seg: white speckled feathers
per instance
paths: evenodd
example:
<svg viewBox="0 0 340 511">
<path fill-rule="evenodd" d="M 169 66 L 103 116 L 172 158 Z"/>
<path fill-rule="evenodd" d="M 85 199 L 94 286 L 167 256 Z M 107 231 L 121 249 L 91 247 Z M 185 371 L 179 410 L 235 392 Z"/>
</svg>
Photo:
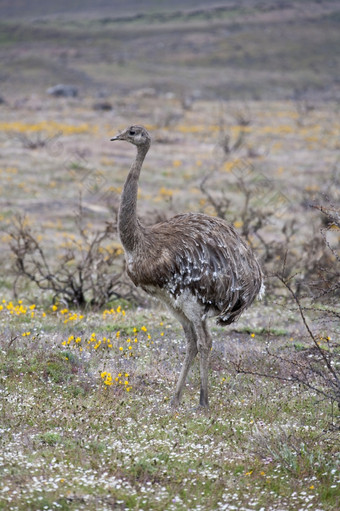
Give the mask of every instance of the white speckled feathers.
<svg viewBox="0 0 340 511">
<path fill-rule="evenodd" d="M 142 235 L 135 251 L 129 255 L 128 273 L 133 282 L 150 293 L 160 288 L 177 299 L 186 289 L 190 291 L 204 307 L 204 315 L 209 316 L 218 316 L 218 321 L 223 324 L 229 324 L 236 320 L 243 310 L 249 306 L 260 291 L 263 279 L 260 267 L 251 249 L 240 237 L 234 228 L 221 219 L 200 214 L 189 213 L 175 216 L 168 221 L 148 227 L 141 227 Z"/>
</svg>

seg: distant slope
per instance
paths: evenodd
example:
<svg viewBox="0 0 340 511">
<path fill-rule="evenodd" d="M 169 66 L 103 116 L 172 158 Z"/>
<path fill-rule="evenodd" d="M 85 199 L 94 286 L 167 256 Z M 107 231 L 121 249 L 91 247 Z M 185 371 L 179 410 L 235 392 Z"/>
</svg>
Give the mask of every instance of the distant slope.
<svg viewBox="0 0 340 511">
<path fill-rule="evenodd" d="M 98 2 L 95 12 L 90 9 L 94 2 L 46 2 L 30 0 L 30 10 L 18 0 L 0 2 L 0 77 L 3 93 L 10 94 L 45 91 L 47 87 L 59 82 L 68 82 L 79 86 L 81 93 L 116 92 L 124 94 L 143 87 L 152 87 L 161 92 L 171 91 L 181 95 L 196 94 L 209 98 L 269 99 L 302 98 L 339 99 L 340 2 L 328 1 L 288 1 L 274 2 L 242 0 L 221 3 L 173 0 L 169 11 L 169 2 L 147 0 L 139 2 L 133 0 L 108 2 L 103 0 Z"/>
<path fill-rule="evenodd" d="M 170 4 L 167 0 L 96 0 L 96 3 L 92 0 L 31 0 L 24 2 L 21 0 L 0 0 L 0 18 L 3 19 L 18 18 L 16 19 L 39 17 L 51 17 L 63 15 L 69 17 L 75 16 L 96 18 L 102 16 L 112 16 L 116 17 L 121 16 L 132 15 L 138 12 L 148 13 L 149 12 L 160 12 L 178 9 L 182 9 L 202 7 L 211 6 L 215 4 L 234 5 L 235 0 L 220 2 L 211 2 L 204 0 L 172 0 Z"/>
</svg>

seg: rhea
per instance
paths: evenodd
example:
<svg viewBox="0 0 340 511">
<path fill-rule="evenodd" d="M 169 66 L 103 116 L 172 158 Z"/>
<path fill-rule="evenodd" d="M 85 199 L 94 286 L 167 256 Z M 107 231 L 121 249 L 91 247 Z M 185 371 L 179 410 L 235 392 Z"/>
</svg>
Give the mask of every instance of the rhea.
<svg viewBox="0 0 340 511">
<path fill-rule="evenodd" d="M 118 217 L 118 227 L 121 242 L 124 248 L 128 275 L 134 284 L 155 297 L 164 302 L 183 327 L 187 345 L 185 358 L 171 403 L 174 407 L 180 403 L 186 379 L 190 368 L 197 354 L 200 356 L 200 406 L 208 408 L 208 370 L 212 341 L 207 322 L 208 318 L 215 317 L 220 325 L 228 325 L 235 321 L 264 289 L 262 270 L 252 250 L 243 240 L 234 228 L 222 219 L 197 213 L 188 213 L 176 215 L 169 220 L 149 226 L 142 225 L 137 215 L 137 200 L 138 184 L 142 165 L 151 144 L 151 139 L 147 130 L 142 126 L 134 125 L 114 136 L 111 141 L 126 141 L 136 146 L 137 153 L 129 172 L 123 188 Z"/>
</svg>

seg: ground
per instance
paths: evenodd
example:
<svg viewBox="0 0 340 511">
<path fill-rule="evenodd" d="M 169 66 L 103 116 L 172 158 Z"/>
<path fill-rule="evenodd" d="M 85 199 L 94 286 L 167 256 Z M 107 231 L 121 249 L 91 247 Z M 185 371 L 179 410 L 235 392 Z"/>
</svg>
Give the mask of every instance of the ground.
<svg viewBox="0 0 340 511">
<path fill-rule="evenodd" d="M 242 2 L 204 9 L 200 2 L 187 2 L 184 10 L 174 1 L 172 13 L 147 1 L 142 16 L 136 16 L 134 1 L 121 3 L 113 14 L 103 1 L 95 14 L 85 1 L 81 12 L 59 2 L 60 13 L 47 1 L 44 14 L 36 2 L 28 13 L 15 2 L 1 7 L 0 72 L 3 79 L 0 128 L 1 224 L 0 331 L 0 430 L 1 454 L 0 509 L 9 510 L 236 510 L 325 511 L 339 508 L 338 408 L 327 386 L 331 379 L 328 372 L 324 382 L 304 370 L 320 345 L 336 364 L 339 351 L 339 321 L 330 321 L 325 309 L 339 310 L 337 295 L 310 300 L 315 278 L 337 272 L 339 239 L 336 223 L 323 240 L 324 216 L 315 206 L 337 207 L 339 199 L 339 130 L 336 46 L 339 16 L 335 2 L 292 2 L 273 9 L 263 3 Z M 110 221 L 114 228 L 120 193 L 136 148 L 108 139 L 130 124 L 145 124 L 153 140 L 141 174 L 138 213 L 147 224 L 190 210 L 223 215 L 251 242 L 265 270 L 267 291 L 263 301 L 256 301 L 238 322 L 224 329 L 211 322 L 213 342 L 209 380 L 211 405 L 208 411 L 198 410 L 199 378 L 197 362 L 187 383 L 182 405 L 174 411 L 169 405 L 184 356 L 185 344 L 180 326 L 160 305 L 134 290 L 99 307 L 78 307 L 20 277 L 11 245 L 17 215 L 25 216 L 22 224 L 38 240 L 52 269 L 71 251 L 86 253 L 77 221 L 81 201 L 82 225 L 90 237 Z M 64 81 L 79 88 L 76 98 L 53 97 L 45 92 L 48 87 Z M 122 267 L 123 253 L 114 229 L 106 239 L 106 249 L 115 255 L 115 270 Z M 309 333 L 296 303 L 276 274 L 285 276 L 302 303 Z M 71 258 L 66 262 L 72 273 L 75 264 Z M 299 379 L 290 377 L 297 366 Z"/>
<path fill-rule="evenodd" d="M 283 323 L 283 315 L 275 308 L 256 305 L 234 329 L 227 331 L 215 326 L 210 379 L 211 407 L 209 412 L 197 411 L 199 378 L 196 365 L 186 387 L 183 404 L 178 410 L 170 410 L 169 405 L 184 352 L 182 333 L 174 320 L 161 310 L 125 309 L 120 306 L 98 313 L 72 313 L 62 306 L 42 309 L 38 306 L 5 302 L 1 312 L 3 329 L 1 370 L 2 386 L 2 480 L 1 501 L 3 509 L 117 509 L 288 509 L 335 509 L 338 497 L 337 454 L 337 433 L 331 429 L 331 408 L 312 393 L 303 391 L 298 385 L 237 373 L 231 362 L 243 357 L 265 357 L 267 345 L 280 346 L 293 355 L 302 336 L 292 314 L 288 330 L 268 327 L 261 330 L 256 326 L 268 325 L 268 316 L 275 317 L 276 325 Z"/>
</svg>

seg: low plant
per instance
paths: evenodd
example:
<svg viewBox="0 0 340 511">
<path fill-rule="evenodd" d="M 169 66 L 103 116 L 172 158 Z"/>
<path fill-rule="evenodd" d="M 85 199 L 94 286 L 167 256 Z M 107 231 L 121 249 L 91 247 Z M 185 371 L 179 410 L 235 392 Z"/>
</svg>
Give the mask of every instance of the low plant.
<svg viewBox="0 0 340 511">
<path fill-rule="evenodd" d="M 263 354 L 255 360 L 245 358 L 234 361 L 237 372 L 242 373 L 268 377 L 304 387 L 316 395 L 318 400 L 328 400 L 332 406 L 333 414 L 333 425 L 335 425 L 338 417 L 333 408 L 334 403 L 340 410 L 340 335 L 339 326 L 340 314 L 338 297 L 340 288 L 339 255 L 339 246 L 331 245 L 326 233 L 333 230 L 340 230 L 340 216 L 339 211 L 335 206 L 329 207 L 318 206 L 317 209 L 321 211 L 328 219 L 321 229 L 321 233 L 324 240 L 325 247 L 332 255 L 333 266 L 324 267 L 320 265 L 309 280 L 310 286 L 305 285 L 305 293 L 300 296 L 296 290 L 299 286 L 295 283 L 299 278 L 299 272 L 293 273 L 288 272 L 285 266 L 276 276 L 286 292 L 284 307 L 289 311 L 293 310 L 297 311 L 304 329 L 304 334 L 295 342 L 296 353 L 292 354 L 291 350 L 272 350 L 268 341 L 265 350 L 267 365 L 263 365 Z M 322 301 L 327 297 L 326 306 Z"/>
<path fill-rule="evenodd" d="M 132 285 L 125 276 L 122 249 L 115 238 L 116 227 L 111 223 L 106 223 L 104 227 L 92 232 L 84 227 L 84 212 L 80 202 L 78 213 L 75 218 L 76 236 L 61 247 L 56 247 L 53 253 L 53 257 L 49 255 L 37 235 L 23 217 L 18 216 L 13 222 L 10 232 L 10 248 L 14 258 L 13 270 L 15 274 L 14 289 L 16 297 L 20 279 L 28 280 L 42 290 L 52 292 L 54 301 L 63 300 L 69 305 L 83 308 L 89 306 L 96 308 L 102 307 L 113 299 L 120 298 L 132 299 L 137 298 Z"/>
</svg>

